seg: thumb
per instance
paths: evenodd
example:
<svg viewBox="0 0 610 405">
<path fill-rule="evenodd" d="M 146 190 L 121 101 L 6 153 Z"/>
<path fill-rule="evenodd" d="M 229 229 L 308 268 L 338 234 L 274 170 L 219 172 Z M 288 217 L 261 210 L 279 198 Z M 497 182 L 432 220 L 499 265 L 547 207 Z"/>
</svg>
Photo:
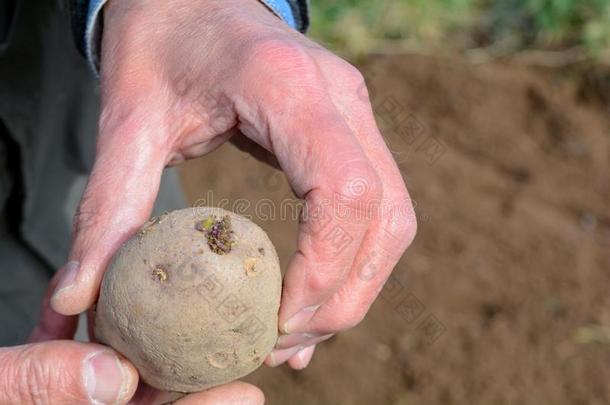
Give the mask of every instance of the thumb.
<svg viewBox="0 0 610 405">
<path fill-rule="evenodd" d="M 0 349 L 0 403 L 36 404 L 41 403 L 64 404 L 102 404 L 127 403 L 137 388 L 138 374 L 131 364 L 118 358 L 116 354 L 104 346 L 68 341 L 54 341 Z"/>
<path fill-rule="evenodd" d="M 73 240 L 69 261 L 51 299 L 51 305 L 56 312 L 65 315 L 73 315 L 85 311 L 96 301 L 102 276 L 109 261 L 119 246 L 135 232 L 150 216 L 158 190 L 163 169 L 167 160 L 166 148 L 153 136 L 154 130 L 150 125 L 139 122 L 126 124 L 124 120 L 118 125 L 101 125 L 97 146 L 96 159 L 86 188 L 74 219 Z"/>
</svg>

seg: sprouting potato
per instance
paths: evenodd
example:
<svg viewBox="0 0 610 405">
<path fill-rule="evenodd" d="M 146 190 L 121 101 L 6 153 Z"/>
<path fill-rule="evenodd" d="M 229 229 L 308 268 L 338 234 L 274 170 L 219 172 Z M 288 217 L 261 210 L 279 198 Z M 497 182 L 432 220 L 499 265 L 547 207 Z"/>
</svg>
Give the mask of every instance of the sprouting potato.
<svg viewBox="0 0 610 405">
<path fill-rule="evenodd" d="M 96 310 L 95 333 L 99 341 L 112 347 L 128 358 L 138 369 L 142 379 L 151 386 L 163 390 L 183 392 L 199 391 L 237 379 L 250 373 L 259 367 L 277 340 L 277 317 L 281 292 L 281 277 L 278 258 L 273 245 L 263 230 L 246 218 L 218 208 L 198 207 L 172 212 L 151 220 L 118 250 L 105 274 Z"/>
</svg>

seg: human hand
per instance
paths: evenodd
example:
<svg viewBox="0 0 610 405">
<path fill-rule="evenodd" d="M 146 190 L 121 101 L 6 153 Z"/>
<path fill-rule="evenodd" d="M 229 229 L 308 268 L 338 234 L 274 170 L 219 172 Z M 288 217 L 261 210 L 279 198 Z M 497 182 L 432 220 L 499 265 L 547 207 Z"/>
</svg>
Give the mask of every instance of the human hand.
<svg viewBox="0 0 610 405">
<path fill-rule="evenodd" d="M 277 349 L 266 360 L 270 366 L 288 361 L 293 368 L 304 368 L 310 360 L 315 344 L 360 322 L 381 289 L 390 272 L 415 235 L 416 225 L 411 202 L 399 171 L 376 126 L 362 75 L 352 66 L 285 25 L 256 0 L 137 0 L 133 1 L 111 1 L 106 5 L 101 64 L 102 110 L 95 163 L 75 220 L 75 235 L 70 258 L 74 263 L 56 291 L 51 304 L 58 312 L 68 315 L 84 311 L 95 302 L 104 270 L 115 250 L 149 218 L 164 167 L 208 153 L 234 135 L 246 139 L 271 155 L 285 173 L 296 195 L 306 200 L 306 212 L 299 226 L 297 253 L 291 259 L 284 280 Z"/>
<path fill-rule="evenodd" d="M 55 340 L 55 341 L 4 348 L 0 348 L 0 404 L 91 404 L 116 403 L 125 404 L 136 388 L 138 379 L 136 371 L 108 348 L 100 345 L 80 343 L 68 340 Z"/>
<path fill-rule="evenodd" d="M 29 344 L 14 347 L 0 348 L 0 404 L 60 404 L 125 403 L 135 392 L 138 382 L 138 375 L 134 367 L 107 347 L 91 343 L 83 343 L 72 341 L 78 322 L 78 316 L 63 316 L 56 313 L 50 308 L 49 300 L 61 271 L 52 280 L 42 306 L 39 324 L 30 336 Z"/>
<path fill-rule="evenodd" d="M 39 322 L 30 337 L 28 344 L 14 347 L 0 348 L 0 404 L 70 404 L 124 404 L 128 402 L 132 404 L 160 404 L 174 398 L 169 394 L 153 390 L 141 383 L 138 389 L 138 374 L 133 365 L 109 348 L 98 344 L 76 342 L 72 340 L 78 323 L 78 316 L 65 316 L 57 314 L 50 306 L 50 297 L 56 286 L 58 279 L 66 269 L 62 269 L 51 282 L 43 303 Z M 175 403 L 179 405 L 197 404 L 210 405 L 259 405 L 264 403 L 264 398 L 259 389 L 239 381 L 220 387 L 183 397 Z"/>
</svg>

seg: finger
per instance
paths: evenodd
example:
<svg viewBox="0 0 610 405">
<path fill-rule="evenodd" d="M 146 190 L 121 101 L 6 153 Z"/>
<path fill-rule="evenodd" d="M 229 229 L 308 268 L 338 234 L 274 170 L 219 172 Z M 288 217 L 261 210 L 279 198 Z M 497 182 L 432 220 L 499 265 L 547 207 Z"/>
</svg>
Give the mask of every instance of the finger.
<svg viewBox="0 0 610 405">
<path fill-rule="evenodd" d="M 284 58 L 290 60 L 290 73 L 297 72 L 297 82 L 302 83 L 307 79 L 308 87 L 301 88 L 293 82 L 287 82 L 283 74 L 274 72 L 256 72 L 255 76 L 266 77 L 266 80 L 250 80 L 246 93 L 250 98 L 246 104 L 261 106 L 255 113 L 246 107 L 238 105 L 242 132 L 267 149 L 274 153 L 297 195 L 305 198 L 306 204 L 299 230 L 296 253 L 290 261 L 284 280 L 282 303 L 279 314 L 280 328 L 285 333 L 300 332 L 319 306 L 336 291 L 343 281 L 352 264 L 369 224 L 368 204 L 381 194 L 379 178 L 356 139 L 328 97 L 316 67 L 302 55 L 302 50 L 271 43 L 257 50 L 257 55 L 262 55 L 278 65 L 281 72 L 288 65 Z M 263 83 L 274 82 L 273 90 Z"/>
<path fill-rule="evenodd" d="M 312 333 L 294 333 L 296 334 L 280 335 L 274 349 L 286 349 L 295 346 L 299 346 L 306 347 L 311 345 L 316 344 L 329 339 L 335 335 L 333 334 L 326 334 L 324 335 Z"/>
<path fill-rule="evenodd" d="M 263 392 L 255 386 L 238 381 L 227 384 L 198 393 L 188 395 L 174 403 L 177 405 L 263 405 L 265 401 Z"/>
<path fill-rule="evenodd" d="M 160 125 L 156 125 L 153 119 L 146 121 L 122 116 L 118 117 L 111 112 L 102 117 L 94 166 L 74 220 L 74 231 L 70 260 L 51 300 L 52 307 L 61 314 L 70 315 L 82 312 L 91 306 L 96 300 L 103 273 L 110 259 L 119 246 L 134 233 L 150 216 L 158 190 L 161 176 L 168 157 L 164 151 L 168 149 L 157 140 Z M 139 117 L 147 117 L 140 113 Z"/>
<path fill-rule="evenodd" d="M 307 347 L 306 347 L 298 352 L 287 361 L 290 367 L 296 370 L 301 370 L 306 368 L 310 363 L 314 353 L 316 345 L 312 345 Z"/>
<path fill-rule="evenodd" d="M 273 350 L 266 358 L 264 362 L 267 366 L 272 367 L 276 367 L 284 363 L 304 348 L 304 346 L 293 346 L 286 349 L 281 349 Z"/>
<path fill-rule="evenodd" d="M 395 240 L 393 235 L 388 232 L 374 242 L 370 243 L 370 247 L 358 254 L 354 267 L 343 284 L 333 296 L 318 311 L 315 318 L 308 323 L 307 328 L 311 331 L 321 333 L 331 331 L 337 332 L 353 328 L 361 322 L 380 292 L 400 257 L 397 252 L 404 252 L 405 239 Z M 381 226 L 377 224 L 371 231 L 376 232 Z M 389 249 L 394 245 L 396 249 Z"/>
<path fill-rule="evenodd" d="M 342 284 L 353 262 L 371 220 L 367 205 L 374 198 L 376 185 L 367 186 L 376 182 L 367 161 L 362 159 L 357 164 L 355 160 L 334 172 L 330 167 L 320 169 L 320 173 L 329 174 L 326 183 L 322 178 L 313 180 L 319 185 L 313 186 L 308 190 L 305 198 L 306 204 L 299 226 L 297 245 L 297 252 L 290 260 L 284 279 L 282 304 L 279 314 L 280 330 L 284 333 L 305 332 L 307 321 L 314 316 L 316 311 Z M 320 149 L 320 154 L 330 153 L 332 146 L 326 145 Z M 358 187 L 360 183 L 367 184 L 361 192 Z M 359 150 L 353 147 L 354 152 Z"/>
<path fill-rule="evenodd" d="M 72 341 L 53 341 L 0 349 L 0 387 L 0 403 L 11 403 L 28 404 L 41 403 L 64 404 L 103 404 L 126 403 L 136 390 L 138 375 L 134 367 L 124 360 L 119 359 L 115 353 L 108 348 L 98 345 L 80 343 Z"/>
<path fill-rule="evenodd" d="M 282 364 L 298 355 L 300 351 L 304 348 L 310 347 L 327 340 L 334 336 L 333 334 L 322 335 L 300 334 L 294 334 L 290 335 L 284 335 L 287 340 L 278 340 L 278 343 L 273 351 L 266 357 L 265 362 L 268 366 L 275 367 Z M 303 335 L 308 335 L 314 337 L 307 337 Z"/>
<path fill-rule="evenodd" d="M 42 304 L 38 323 L 28 338 L 28 342 L 32 343 L 49 340 L 64 339 L 72 339 L 76 331 L 78 324 L 78 316 L 66 316 L 59 314 L 52 308 L 50 303 L 51 297 L 60 279 L 65 274 L 65 267 L 57 272 L 51 280 L 47 288 Z"/>
<path fill-rule="evenodd" d="M 353 73 L 327 78 L 326 82 L 335 104 L 360 143 L 369 160 L 377 162 L 376 170 L 382 172 L 383 192 L 377 214 L 372 222 L 345 282 L 317 313 L 308 326 L 310 331 L 318 332 L 347 329 L 360 322 L 377 296 L 404 251 L 411 243 L 415 235 L 417 226 L 412 203 L 399 170 L 376 125 L 371 105 L 363 91 L 366 87 L 361 75 L 352 68 L 347 68 Z M 326 66 L 329 71 L 332 67 L 336 72 L 337 66 Z"/>
<path fill-rule="evenodd" d="M 142 381 L 141 380 L 135 394 L 130 400 L 130 404 L 137 405 L 141 404 L 144 405 L 158 405 L 174 403 L 176 401 L 182 398 L 186 395 L 185 393 L 161 391 L 150 386 Z"/>
</svg>

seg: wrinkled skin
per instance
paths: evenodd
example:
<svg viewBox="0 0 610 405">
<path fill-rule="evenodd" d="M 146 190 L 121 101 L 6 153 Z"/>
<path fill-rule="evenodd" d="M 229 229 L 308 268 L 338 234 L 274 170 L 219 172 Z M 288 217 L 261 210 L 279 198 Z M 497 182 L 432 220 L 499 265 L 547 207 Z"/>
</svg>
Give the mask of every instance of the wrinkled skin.
<svg viewBox="0 0 610 405">
<path fill-rule="evenodd" d="M 75 220 L 75 233 L 70 259 L 80 264 L 74 277 L 65 276 L 51 300 L 52 309 L 67 316 L 87 310 L 95 303 L 103 273 L 114 252 L 149 218 L 163 167 L 208 153 L 230 138 L 260 156 L 270 157 L 285 173 L 296 195 L 305 198 L 310 211 L 321 214 L 305 217 L 299 227 L 298 249 L 287 267 L 279 316 L 280 337 L 275 351 L 266 359 L 269 366 L 287 362 L 294 368 L 304 368 L 309 362 L 316 344 L 338 332 L 348 329 L 360 323 L 394 266 L 415 235 L 416 225 L 408 194 L 399 171 L 376 126 L 362 76 L 355 68 L 285 25 L 256 0 L 112 0 L 106 5 L 101 64 L 102 109 L 94 167 Z M 44 311 L 38 339 L 70 338 L 66 330 L 48 323 L 56 314 Z M 0 361 L 0 376 L 13 375 L 27 365 L 18 352 L 4 350 L 0 356 L 12 356 L 9 362 Z M 260 401 L 260 392 L 247 385 L 219 387 L 226 398 L 241 389 L 249 391 L 240 398 Z M 68 363 L 56 377 L 64 384 L 82 386 L 73 363 Z M 66 362 L 81 355 L 73 344 L 55 345 L 52 354 Z M 51 398 L 63 386 L 51 384 L 36 388 Z M 338 232 L 350 242 L 338 250 L 331 232 Z M 348 207 L 337 212 L 336 206 L 324 203 L 338 198 Z M 162 395 L 149 390 L 138 393 L 138 398 Z M 32 391 L 25 379 L 18 386 L 27 394 Z M 128 394 L 133 393 L 135 379 L 130 379 Z"/>
</svg>

